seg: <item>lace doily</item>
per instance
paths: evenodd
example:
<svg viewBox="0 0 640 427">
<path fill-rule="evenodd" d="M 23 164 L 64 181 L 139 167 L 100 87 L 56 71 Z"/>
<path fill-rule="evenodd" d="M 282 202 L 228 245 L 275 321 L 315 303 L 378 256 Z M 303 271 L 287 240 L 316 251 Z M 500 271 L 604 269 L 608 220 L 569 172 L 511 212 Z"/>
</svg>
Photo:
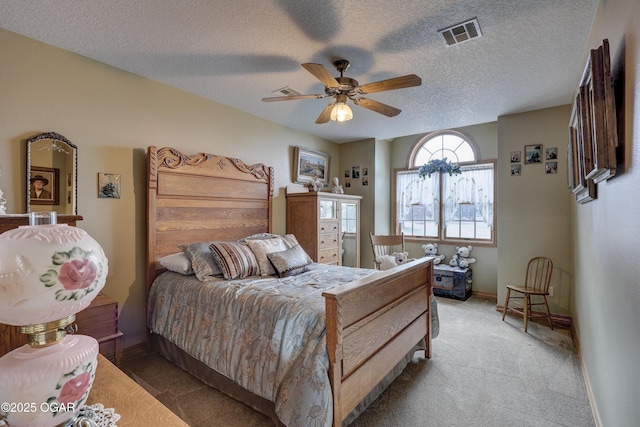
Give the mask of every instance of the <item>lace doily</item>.
<svg viewBox="0 0 640 427">
<path fill-rule="evenodd" d="M 88 406 L 86 405 L 81 408 L 78 414 L 78 419 L 71 425 L 75 427 L 95 426 L 96 427 L 117 427 L 117 422 L 120 420 L 121 416 L 115 412 L 115 408 L 104 408 L 103 404 L 98 403 Z M 93 425 L 90 421 L 89 420 L 93 421 Z"/>
</svg>

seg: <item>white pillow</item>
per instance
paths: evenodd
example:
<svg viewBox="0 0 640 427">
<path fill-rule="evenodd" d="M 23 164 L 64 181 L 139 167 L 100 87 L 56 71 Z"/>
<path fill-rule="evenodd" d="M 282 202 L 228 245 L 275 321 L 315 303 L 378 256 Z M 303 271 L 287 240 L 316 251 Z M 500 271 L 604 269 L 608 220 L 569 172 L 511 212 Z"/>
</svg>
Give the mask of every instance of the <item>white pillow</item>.
<svg viewBox="0 0 640 427">
<path fill-rule="evenodd" d="M 267 257 L 267 255 L 271 253 L 285 251 L 287 247 L 282 237 L 278 236 L 277 237 L 257 240 L 246 240 L 245 243 L 249 246 L 257 261 L 259 266 L 261 276 L 268 276 L 275 275 L 276 271 Z"/>
<path fill-rule="evenodd" d="M 183 252 L 179 252 L 171 255 L 166 256 L 160 259 L 159 260 L 160 265 L 168 270 L 185 275 L 189 275 L 194 274 L 189 258 Z"/>
</svg>

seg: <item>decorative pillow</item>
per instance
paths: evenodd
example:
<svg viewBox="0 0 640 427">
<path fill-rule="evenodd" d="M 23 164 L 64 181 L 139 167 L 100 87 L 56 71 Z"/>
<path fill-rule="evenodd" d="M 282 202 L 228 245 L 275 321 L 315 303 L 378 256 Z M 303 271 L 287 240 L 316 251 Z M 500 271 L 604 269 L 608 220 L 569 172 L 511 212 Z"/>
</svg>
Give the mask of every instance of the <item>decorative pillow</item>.
<svg viewBox="0 0 640 427">
<path fill-rule="evenodd" d="M 207 277 L 222 274 L 214 259 L 209 248 L 210 242 L 199 242 L 201 243 L 183 244 L 179 244 L 178 246 L 185 254 L 189 259 L 194 272 L 197 278 L 202 281 Z"/>
<path fill-rule="evenodd" d="M 228 280 L 248 277 L 258 275 L 260 271 L 257 260 L 247 244 L 235 242 L 212 242 L 209 246 L 214 259 L 222 272 L 223 276 Z"/>
<path fill-rule="evenodd" d="M 288 249 L 282 237 L 278 236 L 274 238 L 247 240 L 246 242 L 255 256 L 259 267 L 261 276 L 266 276 L 275 275 L 276 272 L 267 257 L 267 254 L 275 252 L 280 252 Z"/>
<path fill-rule="evenodd" d="M 185 275 L 190 275 L 194 274 L 191 262 L 184 252 L 181 252 L 166 256 L 158 260 L 159 264 L 168 270 Z"/>
<path fill-rule="evenodd" d="M 250 240 L 259 240 L 275 238 L 282 237 L 278 235 L 270 233 L 257 233 L 237 240 L 237 242 L 241 243 L 245 243 Z"/>
<path fill-rule="evenodd" d="M 287 277 L 296 275 L 309 270 L 309 263 L 307 260 L 308 254 L 298 245 L 295 246 L 282 252 L 276 252 L 267 254 L 267 257 L 270 261 L 280 277 Z"/>
<path fill-rule="evenodd" d="M 297 245 L 299 245 L 299 243 L 297 239 L 294 234 L 287 234 L 283 236 L 283 239 L 287 248 L 292 248 Z M 300 249 L 304 251 L 308 263 L 312 263 L 313 261 L 312 259 L 300 245 Z"/>
</svg>

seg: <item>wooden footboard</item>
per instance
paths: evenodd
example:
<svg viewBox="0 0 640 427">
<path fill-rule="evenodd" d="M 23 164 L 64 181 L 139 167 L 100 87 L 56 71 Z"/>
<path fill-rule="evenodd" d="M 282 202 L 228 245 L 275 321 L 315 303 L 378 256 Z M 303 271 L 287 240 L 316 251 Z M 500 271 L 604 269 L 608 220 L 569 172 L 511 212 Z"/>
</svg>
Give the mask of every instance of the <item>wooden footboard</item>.
<svg viewBox="0 0 640 427">
<path fill-rule="evenodd" d="M 431 325 L 430 306 L 433 278 L 433 262 L 429 259 L 419 259 L 407 264 L 375 274 L 346 286 L 337 288 L 323 293 L 326 304 L 326 337 L 330 365 L 329 372 L 333 392 L 334 414 L 333 426 L 341 426 L 344 419 L 356 406 L 383 378 L 421 339 L 425 338 L 425 357 L 431 357 Z"/>
</svg>

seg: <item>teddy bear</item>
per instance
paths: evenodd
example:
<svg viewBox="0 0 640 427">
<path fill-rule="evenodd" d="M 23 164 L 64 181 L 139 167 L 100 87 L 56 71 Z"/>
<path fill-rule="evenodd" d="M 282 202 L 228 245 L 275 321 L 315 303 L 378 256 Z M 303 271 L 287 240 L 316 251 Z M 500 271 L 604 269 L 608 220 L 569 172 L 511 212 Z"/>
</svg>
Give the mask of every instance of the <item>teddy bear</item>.
<svg viewBox="0 0 640 427">
<path fill-rule="evenodd" d="M 449 263 L 450 266 L 462 268 L 467 268 L 471 264 L 476 262 L 475 258 L 470 257 L 470 253 L 472 249 L 472 246 L 464 247 L 460 247 L 456 246 L 456 254 L 452 258 Z"/>
<path fill-rule="evenodd" d="M 394 252 L 390 255 L 384 255 L 377 257 L 380 266 L 380 270 L 386 270 L 399 265 L 406 263 L 408 260 L 408 252 Z"/>
<path fill-rule="evenodd" d="M 438 248 L 438 244 L 436 243 L 428 243 L 430 244 L 426 244 L 422 245 L 422 248 L 425 254 L 425 256 L 435 257 L 433 261 L 436 266 L 446 259 L 446 255 L 442 254 L 437 254 Z"/>
<path fill-rule="evenodd" d="M 408 252 L 393 252 L 392 255 L 394 258 L 396 265 L 400 265 L 406 263 L 408 260 Z"/>
</svg>

